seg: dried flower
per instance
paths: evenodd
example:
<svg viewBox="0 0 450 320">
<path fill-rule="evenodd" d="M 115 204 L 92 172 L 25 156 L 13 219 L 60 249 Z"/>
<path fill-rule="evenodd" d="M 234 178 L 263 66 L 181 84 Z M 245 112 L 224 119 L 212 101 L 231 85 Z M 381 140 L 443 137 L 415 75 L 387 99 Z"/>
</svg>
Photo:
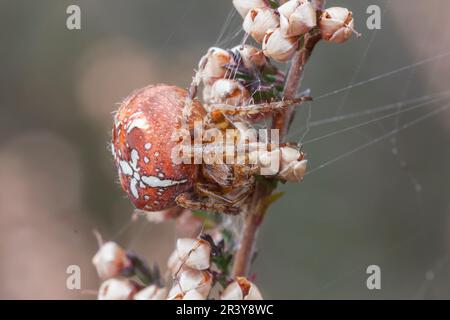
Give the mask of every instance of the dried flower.
<svg viewBox="0 0 450 320">
<path fill-rule="evenodd" d="M 354 22 L 352 12 L 345 8 L 339 7 L 333 7 L 325 10 L 322 15 L 319 22 L 319 26 L 324 40 L 337 43 L 341 43 L 347 41 L 351 36 L 354 31 Z"/>
<path fill-rule="evenodd" d="M 280 151 L 277 147 L 277 149 L 270 151 L 263 150 L 259 151 L 258 152 L 258 165 L 259 165 L 261 169 L 261 173 L 259 174 L 269 176 L 275 175 L 279 172 L 280 152 Z"/>
<path fill-rule="evenodd" d="M 279 176 L 286 181 L 291 182 L 298 182 L 302 180 L 306 172 L 307 164 L 308 160 L 302 160 L 300 161 L 294 161 L 279 173 Z"/>
<path fill-rule="evenodd" d="M 243 27 L 246 33 L 250 34 L 258 43 L 262 42 L 266 33 L 270 29 L 279 27 L 280 21 L 279 16 L 274 10 L 267 8 L 256 8 L 251 10 L 250 10 L 244 20 Z"/>
<path fill-rule="evenodd" d="M 266 2 L 263 0 L 233 0 L 233 4 L 236 9 L 243 18 L 245 18 L 248 13 L 251 9 L 267 7 Z"/>
<path fill-rule="evenodd" d="M 263 41 L 263 51 L 266 56 L 270 57 L 279 62 L 284 62 L 290 60 L 295 52 L 297 48 L 298 38 L 294 37 L 284 37 L 280 29 L 278 28 L 267 31 Z"/>
<path fill-rule="evenodd" d="M 221 300 L 263 300 L 262 296 L 257 286 L 243 277 L 237 277 L 235 281 L 234 281 L 226 287 L 221 296 Z"/>
<path fill-rule="evenodd" d="M 309 2 L 305 0 L 292 0 L 287 2 L 278 8 L 280 15 L 280 28 L 283 34 L 288 37 L 296 36 L 300 36 L 306 33 L 316 26 L 317 22 L 317 15 L 314 6 Z"/>
<path fill-rule="evenodd" d="M 267 63 L 267 59 L 262 51 L 252 46 L 248 45 L 239 45 L 232 49 L 231 51 L 239 54 L 242 60 L 243 65 L 247 68 L 251 69 L 255 67 L 260 68 L 264 67 Z"/>
<path fill-rule="evenodd" d="M 129 280 L 124 278 L 114 278 L 104 281 L 99 289 L 98 296 L 98 300 L 131 300 L 136 292 L 137 290 L 137 286 Z"/>
<path fill-rule="evenodd" d="M 207 59 L 206 63 L 203 68 L 201 75 L 203 81 L 205 85 L 211 85 L 217 80 L 224 77 L 226 75 L 227 69 L 224 67 L 232 62 L 232 55 L 227 51 L 220 48 L 213 47 L 208 50 L 208 52 L 204 58 Z"/>
<path fill-rule="evenodd" d="M 203 240 L 185 238 L 177 240 L 177 250 L 178 258 L 183 261 L 185 265 L 191 268 L 198 270 L 204 270 L 209 268 L 210 264 L 211 247 L 210 247 L 209 243 Z"/>
<path fill-rule="evenodd" d="M 183 291 L 187 292 L 191 290 L 196 290 L 204 296 L 208 296 L 212 286 L 212 275 L 207 271 L 202 271 L 191 269 L 186 269 L 181 273 L 179 281 L 179 285 Z"/>
<path fill-rule="evenodd" d="M 128 258 L 125 251 L 118 245 L 113 242 L 108 242 L 103 244 L 93 258 L 92 262 L 96 268 L 98 274 L 101 279 L 106 279 L 114 277 L 119 275 L 122 270 L 131 266 L 131 262 Z"/>
<path fill-rule="evenodd" d="M 293 182 L 298 182 L 302 180 L 306 171 L 307 165 L 307 160 L 303 160 L 300 152 L 298 149 L 287 146 L 281 148 L 281 169 L 279 173 L 279 176 L 286 181 Z"/>
<path fill-rule="evenodd" d="M 141 290 L 134 295 L 134 300 L 164 300 L 168 297 L 168 293 L 166 288 L 161 288 L 155 285 L 152 285 L 148 287 Z"/>
<path fill-rule="evenodd" d="M 205 300 L 208 298 L 207 297 L 196 290 L 192 290 L 185 292 L 181 291 L 181 290 L 177 284 L 170 290 L 168 301 L 169 300 Z"/>
<path fill-rule="evenodd" d="M 211 89 L 211 96 L 210 98 L 213 103 L 224 103 L 229 105 L 233 105 L 237 106 L 242 105 L 248 100 L 250 96 L 248 91 L 238 81 L 229 79 L 221 79 L 216 81 L 213 85 Z"/>
</svg>

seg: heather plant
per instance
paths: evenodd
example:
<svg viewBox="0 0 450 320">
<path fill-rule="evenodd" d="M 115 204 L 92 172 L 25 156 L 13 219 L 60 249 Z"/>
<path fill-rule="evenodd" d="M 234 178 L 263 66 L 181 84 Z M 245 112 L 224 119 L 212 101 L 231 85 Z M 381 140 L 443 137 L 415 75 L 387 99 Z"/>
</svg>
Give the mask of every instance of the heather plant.
<svg viewBox="0 0 450 320">
<path fill-rule="evenodd" d="M 302 102 L 312 100 L 308 92 L 298 93 L 305 67 L 316 46 L 321 40 L 336 43 L 344 43 L 355 33 L 352 12 L 345 8 L 336 7 L 326 8 L 324 1 L 292 0 L 288 1 L 258 0 L 233 0 L 234 6 L 243 19 L 243 28 L 246 34 L 242 42 L 232 49 L 210 48 L 200 60 L 198 69 L 188 90 L 168 85 L 153 85 L 137 90 L 124 100 L 114 117 L 112 151 L 122 187 L 136 208 L 136 213 L 157 224 L 173 218 L 185 236 L 178 240 L 162 275 L 158 266 L 149 267 L 138 255 L 127 252 L 114 242 L 104 242 L 99 238 L 99 250 L 92 260 L 103 282 L 98 292 L 98 299 L 129 299 L 150 300 L 154 299 L 201 300 L 214 298 L 241 300 L 262 299 L 262 295 L 250 273 L 250 266 L 255 256 L 256 235 L 270 204 L 282 197 L 282 193 L 276 193 L 278 183 L 298 183 L 303 179 L 307 168 L 306 154 L 301 145 L 285 141 L 295 110 Z M 272 126 L 258 132 L 253 128 L 257 123 L 272 118 Z M 278 66 L 290 62 L 289 72 L 285 73 Z M 202 100 L 197 97 L 202 87 Z"/>
</svg>

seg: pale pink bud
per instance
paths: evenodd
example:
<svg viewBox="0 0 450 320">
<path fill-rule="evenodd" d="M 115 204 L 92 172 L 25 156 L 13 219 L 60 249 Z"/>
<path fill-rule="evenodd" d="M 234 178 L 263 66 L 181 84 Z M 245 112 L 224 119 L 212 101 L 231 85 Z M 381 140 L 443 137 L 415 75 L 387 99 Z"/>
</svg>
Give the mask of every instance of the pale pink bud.
<svg viewBox="0 0 450 320">
<path fill-rule="evenodd" d="M 275 175 L 279 172 L 280 154 L 280 149 L 276 149 L 271 151 L 262 150 L 258 152 L 258 163 L 261 168 L 261 175 L 272 176 L 270 175 Z"/>
<path fill-rule="evenodd" d="M 232 62 L 232 58 L 231 54 L 227 51 L 220 48 L 213 47 L 209 49 L 207 55 L 205 56 L 206 62 L 202 71 L 201 72 L 201 76 L 203 81 L 205 85 L 211 85 L 217 80 L 224 77 L 227 71 L 225 67 Z"/>
<path fill-rule="evenodd" d="M 167 263 L 168 270 L 169 270 L 171 275 L 173 276 L 183 268 L 183 261 L 179 258 L 177 249 L 176 251 L 175 249 L 170 256 Z"/>
<path fill-rule="evenodd" d="M 184 292 L 187 292 L 191 290 L 197 290 L 201 295 L 208 296 L 211 289 L 212 283 L 212 275 L 207 271 L 203 271 L 191 269 L 185 269 L 181 274 L 179 280 L 179 285 Z"/>
<path fill-rule="evenodd" d="M 279 62 L 284 62 L 290 60 L 295 52 L 297 48 L 298 44 L 298 38 L 294 37 L 284 37 L 280 29 L 276 28 L 277 29 L 272 29 L 267 32 L 264 38 L 263 45 L 263 51 L 266 56 L 270 57 Z"/>
<path fill-rule="evenodd" d="M 283 34 L 288 37 L 296 36 L 300 36 L 306 33 L 316 26 L 317 22 L 317 15 L 314 6 L 310 2 L 303 0 L 292 0 L 287 2 L 283 5 L 278 8 L 280 15 L 280 28 Z"/>
<path fill-rule="evenodd" d="M 185 265 L 191 268 L 198 270 L 204 270 L 209 268 L 210 264 L 211 247 L 210 247 L 209 243 L 203 240 L 185 238 L 177 240 L 177 248 L 178 258 L 183 261 Z"/>
<path fill-rule="evenodd" d="M 169 294 L 169 296 L 168 300 L 205 300 L 208 298 L 207 297 L 196 290 L 191 290 L 186 292 L 182 292 L 179 288 L 180 287 L 176 284 L 172 289 Z"/>
<path fill-rule="evenodd" d="M 113 278 L 108 280 L 107 280 L 101 284 L 98 294 L 98 300 L 131 300 L 136 292 L 137 288 L 132 282 L 127 279 L 117 278 Z"/>
<path fill-rule="evenodd" d="M 159 288 L 159 287 L 155 285 L 151 285 L 151 286 L 145 288 L 141 290 L 134 295 L 134 300 L 165 300 L 167 297 L 168 293 L 166 288 Z"/>
<path fill-rule="evenodd" d="M 302 160 L 300 161 L 295 161 L 293 162 L 282 170 L 279 174 L 280 177 L 286 181 L 291 182 L 300 182 L 303 178 L 306 172 L 307 166 L 307 160 Z"/>
<path fill-rule="evenodd" d="M 262 0 L 233 0 L 233 4 L 236 9 L 243 18 L 245 18 L 248 13 L 251 9 L 258 8 L 267 7 L 266 1 Z"/>
<path fill-rule="evenodd" d="M 281 152 L 281 167 L 282 169 L 286 167 L 292 163 L 293 162 L 299 160 L 299 159 L 301 155 L 300 151 L 298 149 L 286 146 L 287 147 L 282 147 L 280 148 Z"/>
<path fill-rule="evenodd" d="M 207 298 L 207 297 L 196 290 L 191 290 L 187 292 L 186 292 L 183 296 L 181 300 L 206 300 Z"/>
<path fill-rule="evenodd" d="M 211 89 L 211 101 L 214 103 L 222 103 L 237 106 L 244 105 L 250 97 L 249 93 L 245 87 L 236 80 L 224 79 L 218 79 L 213 85 Z"/>
<path fill-rule="evenodd" d="M 119 275 L 122 270 L 130 266 L 131 264 L 130 260 L 127 257 L 126 253 L 120 246 L 113 242 L 108 242 L 103 244 L 93 258 L 92 262 L 96 268 L 98 274 L 101 279 L 106 279 L 114 277 Z"/>
<path fill-rule="evenodd" d="M 233 52 L 237 52 L 240 56 L 243 64 L 246 68 L 251 69 L 255 67 L 257 68 L 261 68 L 267 64 L 267 59 L 262 51 L 252 46 L 248 45 L 240 45 L 232 49 Z"/>
<path fill-rule="evenodd" d="M 262 43 L 265 33 L 270 29 L 279 27 L 280 22 L 279 17 L 274 10 L 267 8 L 256 8 L 251 10 L 250 10 L 244 20 L 243 27 L 246 33 L 250 34 L 258 43 Z"/>
<path fill-rule="evenodd" d="M 345 8 L 337 7 L 333 7 L 325 10 L 322 15 L 319 22 L 319 26 L 324 40 L 337 43 L 341 43 L 347 41 L 351 36 L 354 31 L 354 22 L 352 12 Z"/>
<path fill-rule="evenodd" d="M 203 90 L 203 101 L 205 104 L 209 104 L 210 103 L 212 98 L 211 93 L 212 88 L 211 85 L 206 85 L 205 83 Z"/>
<path fill-rule="evenodd" d="M 221 296 L 221 300 L 263 300 L 262 296 L 257 286 L 243 277 L 239 277 L 226 287 Z"/>
</svg>

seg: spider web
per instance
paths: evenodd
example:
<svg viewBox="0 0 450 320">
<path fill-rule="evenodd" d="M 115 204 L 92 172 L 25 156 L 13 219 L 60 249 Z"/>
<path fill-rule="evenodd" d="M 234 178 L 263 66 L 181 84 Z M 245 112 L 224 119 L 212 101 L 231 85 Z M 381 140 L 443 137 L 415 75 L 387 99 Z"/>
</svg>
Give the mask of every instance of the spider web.
<svg viewBox="0 0 450 320">
<path fill-rule="evenodd" d="M 418 211 L 425 211 L 425 205 L 422 198 L 423 186 L 413 170 L 409 169 L 408 164 L 401 152 L 402 148 L 399 138 L 400 133 L 407 135 L 419 125 L 443 115 L 448 116 L 450 90 L 442 91 L 429 91 L 424 94 L 411 93 L 411 87 L 418 78 L 421 68 L 432 66 L 436 68 L 441 63 L 450 63 L 450 51 L 439 52 L 429 57 L 423 52 L 419 53 L 420 59 L 399 65 L 387 71 L 373 74 L 360 80 L 361 74 L 367 66 L 369 59 L 377 59 L 371 56 L 371 50 L 378 50 L 377 39 L 382 31 L 371 31 L 365 50 L 361 51 L 360 59 L 355 63 L 353 72 L 347 85 L 325 92 L 312 92 L 315 101 L 306 104 L 299 110 L 295 124 L 304 123 L 293 127 L 288 136 L 289 140 L 301 142 L 307 148 L 317 143 L 322 143 L 330 139 L 339 139 L 350 133 L 365 139 L 362 143 L 339 151 L 330 157 L 318 159 L 311 155 L 311 166 L 306 175 L 307 180 L 321 174 L 326 174 L 325 170 L 333 166 L 337 166 L 345 160 L 351 161 L 356 154 L 378 145 L 392 154 L 392 161 L 397 164 L 399 178 L 408 180 L 415 195 Z M 351 103 L 352 94 L 369 86 L 378 86 L 382 82 L 393 78 L 402 79 L 403 83 L 400 87 L 398 98 L 385 104 L 378 105 L 368 102 L 363 105 L 358 104 L 357 111 L 351 112 L 346 111 Z M 223 48 L 231 48 L 241 43 L 244 33 L 241 27 L 242 19 L 231 7 L 214 45 Z M 373 257 L 373 261 L 380 263 L 429 234 L 429 230 L 421 230 L 420 225 L 406 238 L 392 241 L 382 256 Z M 448 258 L 445 254 L 438 258 L 425 277 L 424 282 L 417 285 L 417 291 L 411 294 L 411 298 L 423 298 L 431 288 L 430 278 L 445 267 L 448 263 Z M 320 297 L 324 291 L 340 285 L 346 279 L 359 270 L 359 266 L 322 283 L 310 292 L 306 293 L 306 297 Z M 225 217 L 225 222 L 236 234 L 240 233 L 242 222 L 240 218 Z M 425 28 L 429 28 L 439 14 L 439 5 L 437 5 L 424 24 Z M 422 48 L 426 48 L 432 39 L 430 30 L 419 39 Z M 319 118 L 315 114 L 316 106 L 329 102 L 329 110 L 321 112 Z M 383 21 L 389 13 L 390 0 L 382 2 L 383 12 Z M 304 80 L 304 90 L 308 85 L 308 76 L 312 71 L 310 66 Z M 121 235 L 132 225 L 132 221 L 119 231 L 117 236 Z M 142 224 L 139 231 L 131 238 L 135 240 L 144 229 L 146 224 Z M 195 0 L 187 4 L 187 11 L 192 10 Z M 266 127 L 271 124 L 265 119 L 261 125 Z M 325 131 L 326 126 L 338 127 L 333 130 Z M 233 80 L 236 75 L 231 73 L 227 76 Z M 365 128 L 375 129 L 369 132 Z M 313 135 L 320 128 L 319 134 Z M 177 237 L 175 233 L 174 245 Z"/>
</svg>

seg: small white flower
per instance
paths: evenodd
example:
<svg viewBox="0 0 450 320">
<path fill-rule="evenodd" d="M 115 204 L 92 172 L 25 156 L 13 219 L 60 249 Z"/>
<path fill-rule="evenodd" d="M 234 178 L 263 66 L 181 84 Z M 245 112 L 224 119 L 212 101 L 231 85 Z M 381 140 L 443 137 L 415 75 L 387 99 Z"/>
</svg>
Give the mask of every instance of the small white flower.
<svg viewBox="0 0 450 320">
<path fill-rule="evenodd" d="M 179 287 L 185 292 L 193 290 L 197 291 L 204 296 L 208 296 L 212 286 L 212 275 L 207 271 L 203 271 L 191 269 L 185 269 L 181 274 L 179 280 Z"/>
<path fill-rule="evenodd" d="M 280 155 L 280 151 L 277 147 L 277 149 L 270 151 L 262 150 L 258 152 L 258 164 L 261 168 L 261 174 L 267 176 L 276 175 L 279 171 Z"/>
<path fill-rule="evenodd" d="M 298 149 L 286 146 L 287 147 L 282 147 L 280 148 L 281 152 L 281 167 L 282 169 L 286 167 L 292 163 L 292 162 L 296 161 L 300 158 L 301 154 L 299 150 Z"/>
<path fill-rule="evenodd" d="M 249 93 L 245 87 L 235 80 L 227 79 L 218 79 L 213 85 L 211 89 L 210 98 L 211 103 L 222 103 L 230 105 L 239 106 L 245 104 L 250 97 Z"/>
<path fill-rule="evenodd" d="M 257 68 L 261 68 L 267 64 L 267 59 L 262 51 L 252 46 L 248 45 L 239 45 L 232 49 L 233 52 L 238 52 L 242 60 L 242 63 L 246 68 L 251 69 L 255 67 Z"/>
<path fill-rule="evenodd" d="M 177 250 L 178 258 L 187 266 L 194 269 L 199 270 L 204 270 L 209 268 L 210 264 L 211 247 L 210 247 L 209 243 L 203 240 L 194 239 L 186 238 L 178 239 L 177 244 Z"/>
<path fill-rule="evenodd" d="M 131 264 L 130 260 L 127 257 L 126 253 L 120 246 L 113 242 L 108 242 L 103 244 L 93 258 L 92 262 L 96 268 L 98 274 L 101 279 L 106 279 L 114 277 L 119 275 L 122 270 L 130 266 Z"/>
<path fill-rule="evenodd" d="M 317 22 L 317 16 L 316 11 L 314 7 L 309 1 L 303 0 L 292 0 L 287 2 L 278 8 L 280 15 L 280 27 L 283 34 L 288 37 L 297 36 L 303 35 L 309 31 L 316 26 Z"/>
<path fill-rule="evenodd" d="M 300 161 L 295 161 L 290 164 L 282 170 L 279 174 L 280 177 L 286 181 L 291 182 L 300 182 L 303 178 L 306 172 L 307 166 L 307 160 L 302 160 Z"/>
<path fill-rule="evenodd" d="M 207 104 L 211 103 L 211 93 L 212 87 L 209 85 L 204 85 L 203 92 L 203 100 L 205 104 Z"/>
<path fill-rule="evenodd" d="M 351 36 L 354 31 L 354 22 L 352 12 L 345 8 L 337 7 L 333 7 L 325 10 L 322 15 L 319 22 L 319 26 L 324 40 L 337 43 L 341 43 L 347 41 Z"/>
<path fill-rule="evenodd" d="M 208 50 L 208 52 L 204 58 L 207 59 L 202 71 L 201 72 L 201 77 L 205 85 L 211 85 L 217 80 L 224 77 L 226 75 L 227 69 L 224 67 L 232 62 L 232 58 L 231 54 L 227 51 L 220 48 L 213 47 Z"/>
<path fill-rule="evenodd" d="M 99 289 L 98 296 L 98 300 L 132 300 L 133 296 L 137 290 L 136 286 L 130 281 L 127 279 L 117 278 L 113 278 L 103 282 Z"/>
<path fill-rule="evenodd" d="M 263 0 L 233 0 L 233 4 L 236 9 L 243 18 L 245 18 L 248 13 L 251 9 L 258 8 L 266 7 L 267 6 L 265 1 Z"/>
<path fill-rule="evenodd" d="M 257 286 L 243 277 L 238 277 L 237 279 L 227 286 L 221 295 L 220 299 L 223 300 L 263 300 L 262 296 Z"/>
<path fill-rule="evenodd" d="M 196 290 L 191 290 L 186 292 L 182 292 L 178 285 L 176 283 L 173 288 L 171 290 L 169 294 L 169 298 L 166 300 L 205 300 L 208 298 L 199 292 Z"/>
<path fill-rule="evenodd" d="M 141 290 L 134 295 L 134 300 L 165 300 L 167 297 L 168 293 L 166 288 L 160 288 L 156 285 L 152 285 L 148 287 Z"/>
<path fill-rule="evenodd" d="M 290 60 L 295 52 L 297 48 L 298 44 L 298 37 L 284 37 L 280 29 L 278 28 L 267 31 L 263 41 L 263 51 L 266 56 L 270 57 L 279 62 L 284 62 Z"/>
<path fill-rule="evenodd" d="M 280 21 L 279 17 L 274 10 L 267 8 L 256 8 L 254 9 L 250 10 L 244 20 L 243 27 L 246 33 L 250 34 L 258 43 L 262 43 L 265 33 L 270 29 L 279 27 Z"/>
</svg>

